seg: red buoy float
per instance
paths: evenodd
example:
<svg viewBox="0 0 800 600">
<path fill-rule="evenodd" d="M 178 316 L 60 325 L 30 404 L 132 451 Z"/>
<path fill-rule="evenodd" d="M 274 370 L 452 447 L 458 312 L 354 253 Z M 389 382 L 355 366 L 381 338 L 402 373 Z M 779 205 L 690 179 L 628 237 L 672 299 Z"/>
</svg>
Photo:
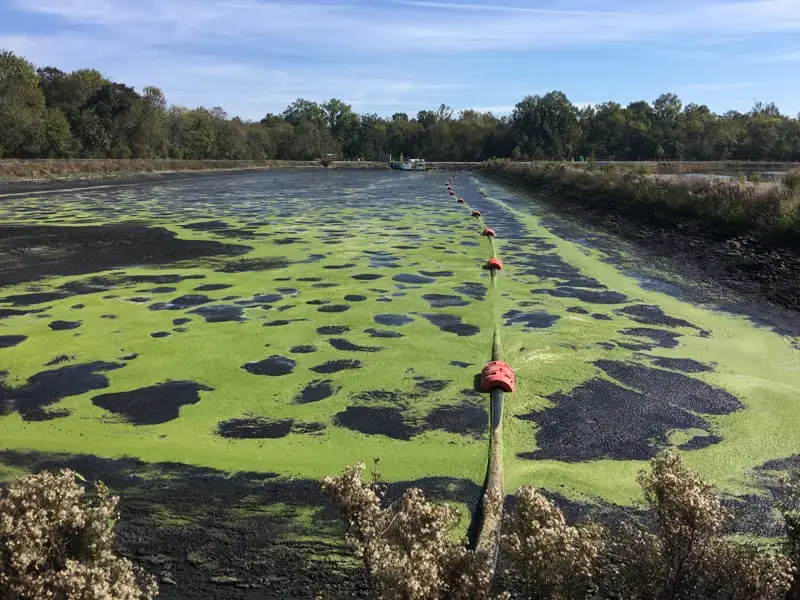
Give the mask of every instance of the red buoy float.
<svg viewBox="0 0 800 600">
<path fill-rule="evenodd" d="M 502 270 L 503 268 L 503 264 L 501 260 L 497 258 L 493 257 L 487 263 L 486 268 L 489 269 L 493 269 Z"/>
<path fill-rule="evenodd" d="M 495 231 L 490 228 L 486 228 L 482 231 L 481 235 L 489 237 L 494 237 L 495 235 Z"/>
<path fill-rule="evenodd" d="M 453 196 L 455 195 L 455 192 L 451 189 L 448 190 L 450 195 Z"/>
<path fill-rule="evenodd" d="M 491 392 L 494 389 L 498 388 L 507 393 L 512 393 L 515 388 L 515 374 L 509 365 L 502 361 L 492 361 L 487 364 L 482 371 L 481 378 L 481 391 L 485 393 Z"/>
<path fill-rule="evenodd" d="M 472 211 L 472 216 L 475 217 L 479 217 L 481 216 L 481 212 L 477 209 Z"/>
<path fill-rule="evenodd" d="M 466 201 L 462 198 L 458 198 L 457 202 L 460 204 L 464 204 L 465 202 Z"/>
</svg>

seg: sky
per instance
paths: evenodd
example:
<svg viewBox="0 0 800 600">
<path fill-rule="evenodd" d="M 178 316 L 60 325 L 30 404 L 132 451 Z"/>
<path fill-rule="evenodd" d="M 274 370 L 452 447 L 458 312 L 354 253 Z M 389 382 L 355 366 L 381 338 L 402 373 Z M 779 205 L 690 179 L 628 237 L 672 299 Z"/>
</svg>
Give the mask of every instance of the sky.
<svg viewBox="0 0 800 600">
<path fill-rule="evenodd" d="M 577 105 L 654 99 L 663 92 L 674 92 L 686 103 L 707 104 L 713 111 L 749 110 L 755 101 L 775 102 L 786 115 L 800 112 L 800 0 L 495 0 L 181 0 L 0 0 L 0 49 L 9 49 L 40 66 L 53 66 L 66 71 L 89 67 L 139 90 L 150 84 L 161 88 L 172 105 L 218 107 L 246 119 L 259 119 L 269 112 L 280 112 L 298 96 L 319 102 L 335 96 L 351 104 L 356 111 L 383 115 L 437 108 L 443 102 L 457 111 L 469 108 L 507 115 L 524 96 L 561 89 Z"/>
</svg>

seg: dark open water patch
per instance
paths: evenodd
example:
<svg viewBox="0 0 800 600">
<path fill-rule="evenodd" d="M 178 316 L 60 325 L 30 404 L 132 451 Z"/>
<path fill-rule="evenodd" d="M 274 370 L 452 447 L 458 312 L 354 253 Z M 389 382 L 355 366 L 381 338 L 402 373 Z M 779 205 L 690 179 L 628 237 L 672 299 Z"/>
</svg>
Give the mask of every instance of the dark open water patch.
<svg viewBox="0 0 800 600">
<path fill-rule="evenodd" d="M 138 426 L 162 424 L 177 419 L 182 406 L 197 404 L 200 400 L 200 391 L 214 391 L 210 387 L 190 381 L 168 381 L 159 384 L 124 392 L 100 395 L 92 398 L 92 403 L 97 406 L 122 417 L 126 421 Z"/>
<path fill-rule="evenodd" d="M 331 374 L 346 370 L 360 369 L 363 365 L 362 362 L 358 360 L 344 359 L 336 359 L 311 368 L 311 371 L 321 374 Z"/>
<path fill-rule="evenodd" d="M 238 306 L 228 305 L 211 305 L 203 306 L 190 312 L 194 314 L 199 314 L 204 317 L 205 321 L 209 323 L 230 322 L 241 322 L 246 320 L 243 316 L 243 309 Z"/>
<path fill-rule="evenodd" d="M 156 303 L 149 306 L 149 309 L 153 311 L 172 310 L 182 310 L 198 306 L 212 302 L 213 300 L 207 296 L 200 294 L 191 294 L 187 295 L 184 295 L 167 302 Z"/>
<path fill-rule="evenodd" d="M 24 310 L 12 309 L 0 308 L 0 319 L 3 319 L 14 316 L 21 316 L 31 314 L 42 314 L 48 309 L 46 308 L 35 310 Z"/>
<path fill-rule="evenodd" d="M 82 323 L 81 321 L 69 321 L 57 320 L 48 324 L 49 328 L 54 331 L 58 331 L 73 330 L 81 327 Z"/>
<path fill-rule="evenodd" d="M 262 326 L 265 327 L 280 327 L 288 325 L 294 322 L 300 322 L 305 320 L 303 319 L 280 319 L 264 323 Z"/>
<path fill-rule="evenodd" d="M 477 283 L 465 283 L 453 289 L 457 292 L 461 294 L 477 300 L 484 300 L 487 293 L 487 288 L 483 284 Z"/>
<path fill-rule="evenodd" d="M 636 321 L 645 324 L 672 327 L 690 327 L 694 328 L 695 326 L 685 320 L 672 317 L 664 313 L 660 307 L 653 305 L 644 305 L 641 304 L 624 307 L 615 311 L 619 314 L 627 316 Z"/>
<path fill-rule="evenodd" d="M 389 326 L 402 326 L 413 322 L 413 318 L 406 315 L 394 314 L 380 314 L 373 317 L 374 322 L 380 325 Z"/>
<path fill-rule="evenodd" d="M 72 296 L 73 294 L 65 292 L 35 292 L 32 293 L 13 295 L 2 298 L 0 302 L 10 304 L 15 307 L 24 307 L 56 301 Z"/>
<path fill-rule="evenodd" d="M 321 282 L 323 278 L 317 277 L 304 277 L 302 278 L 298 278 L 297 281 L 304 282 Z"/>
<path fill-rule="evenodd" d="M 233 286 L 229 284 L 206 284 L 194 288 L 194 291 L 203 292 L 217 291 L 231 288 Z"/>
<path fill-rule="evenodd" d="M 320 335 L 341 335 L 350 331 L 352 329 L 348 326 L 325 326 L 317 328 L 316 333 Z"/>
<path fill-rule="evenodd" d="M 519 418 L 536 422 L 539 427 L 535 438 L 539 449 L 531 453 L 520 454 L 521 458 L 548 459 L 572 462 L 600 459 L 627 460 L 646 460 L 655 456 L 668 442 L 668 435 L 672 430 L 701 429 L 711 432 L 711 424 L 699 414 L 729 414 L 744 407 L 740 401 L 725 391 L 678 373 L 656 369 L 637 364 L 601 360 L 593 363 L 626 387 L 604 379 L 591 379 L 567 393 L 559 392 L 547 397 L 555 405 Z"/>
<path fill-rule="evenodd" d="M 440 277 L 451 277 L 454 273 L 451 271 L 420 271 L 420 274 L 427 277 L 439 278 Z"/>
<path fill-rule="evenodd" d="M 607 321 L 611 321 L 612 319 L 613 318 L 608 315 L 600 313 L 595 313 L 591 315 L 591 317 L 596 320 Z"/>
<path fill-rule="evenodd" d="M 713 434 L 711 434 L 704 436 L 696 436 L 677 447 L 681 450 L 699 450 L 721 442 L 724 439 Z"/>
<path fill-rule="evenodd" d="M 317 348 L 312 345 L 299 345 L 291 348 L 289 353 L 296 354 L 308 354 L 312 353 L 317 352 Z"/>
<path fill-rule="evenodd" d="M 512 326 L 516 324 L 523 324 L 523 329 L 546 329 L 552 327 L 560 318 L 560 316 L 547 313 L 542 311 L 528 312 L 524 312 L 516 310 L 511 310 L 502 315 L 506 319 L 505 326 Z"/>
<path fill-rule="evenodd" d="M 158 331 L 160 332 L 154 332 L 149 335 L 153 338 L 157 338 L 157 339 L 169 337 L 171 334 L 168 332 L 162 331 Z"/>
<path fill-rule="evenodd" d="M 277 302 L 283 299 L 283 294 L 255 294 L 251 302 L 257 304 L 269 304 Z M 236 304 L 240 304 L 243 302 L 239 302 Z"/>
<path fill-rule="evenodd" d="M 177 291 L 177 288 L 170 286 L 161 286 L 149 289 L 137 290 L 142 293 L 161 294 L 173 293 Z"/>
<path fill-rule="evenodd" d="M 315 300 L 306 301 L 307 306 L 308 305 L 315 306 L 323 306 L 329 304 L 330 304 L 330 300 L 317 299 Z"/>
<path fill-rule="evenodd" d="M 356 295 L 350 294 L 352 295 L 346 295 L 343 299 L 349 302 L 362 302 L 367 300 L 367 297 L 362 295 Z"/>
<path fill-rule="evenodd" d="M 566 286 L 561 286 L 554 289 L 537 289 L 532 293 L 539 294 L 548 294 L 557 298 L 569 298 L 578 300 L 586 303 L 601 304 L 624 304 L 627 300 L 627 296 L 618 292 L 593 290 Z"/>
<path fill-rule="evenodd" d="M 652 349 L 656 347 L 669 348 L 674 348 L 678 346 L 679 344 L 678 338 L 682 335 L 671 331 L 641 327 L 643 328 L 632 328 L 620 330 L 622 334 L 634 337 L 650 339 L 654 342 L 651 344 L 642 344 L 640 348 L 630 348 L 633 349 Z M 623 343 L 619 346 L 626 347 Z"/>
<path fill-rule="evenodd" d="M 289 245 L 298 243 L 303 241 L 303 239 L 298 237 L 290 237 L 292 236 L 273 240 L 273 243 L 277 245 Z"/>
<path fill-rule="evenodd" d="M 350 399 L 357 403 L 368 404 L 391 404 L 403 408 L 408 408 L 409 400 L 419 396 L 416 394 L 404 391 L 384 390 L 367 390 L 351 395 Z"/>
<path fill-rule="evenodd" d="M 416 388 L 424 395 L 442 391 L 448 387 L 453 381 L 429 379 L 423 376 L 418 376 L 414 378 L 416 382 Z"/>
<path fill-rule="evenodd" d="M 45 362 L 45 366 L 53 366 L 74 360 L 75 356 L 63 355 L 58 355 L 46 363 Z"/>
<path fill-rule="evenodd" d="M 420 432 L 419 428 L 415 425 L 406 421 L 402 410 L 394 407 L 349 406 L 345 411 L 335 414 L 333 420 L 335 425 L 368 435 L 382 435 L 393 439 L 404 440 L 409 440 Z"/>
<path fill-rule="evenodd" d="M 242 259 L 231 261 L 227 261 L 215 270 L 216 272 L 227 273 L 234 273 L 253 272 L 274 270 L 287 268 L 289 265 L 288 259 L 284 257 L 269 257 L 267 258 L 260 258 Z"/>
<path fill-rule="evenodd" d="M 426 284 L 433 283 L 437 280 L 435 278 L 427 277 L 421 275 L 411 274 L 398 274 L 394 276 L 393 275 L 392 280 L 396 282 L 408 284 Z"/>
<path fill-rule="evenodd" d="M 276 355 L 272 356 L 259 362 L 246 363 L 242 368 L 252 374 L 263 376 L 284 376 L 290 374 L 294 369 L 297 362 L 289 358 Z"/>
<path fill-rule="evenodd" d="M 439 328 L 442 332 L 452 333 L 460 337 L 475 335 L 480 332 L 480 328 L 474 325 L 463 323 L 460 317 L 454 315 L 444 314 L 424 314 L 423 312 L 422 316 L 435 326 Z"/>
<path fill-rule="evenodd" d="M 360 281 L 373 281 L 384 277 L 384 275 L 372 273 L 367 273 L 365 274 L 360 274 L 352 276 L 353 279 Z"/>
<path fill-rule="evenodd" d="M 475 363 L 470 363 L 459 361 L 452 361 L 451 360 L 450 365 L 455 366 L 461 368 L 467 368 L 471 366 Z"/>
<path fill-rule="evenodd" d="M 565 312 L 567 312 L 575 314 L 588 315 L 590 311 L 584 308 L 576 306 L 572 307 L 568 307 Z"/>
<path fill-rule="evenodd" d="M 225 244 L 218 242 L 180 239 L 167 229 L 127 223 L 121 224 L 82 226 L 50 226 L 0 225 L 0 255 L 11 256 L 20 250 L 37 249 L 36 253 L 26 252 L 26 260 L 4 265 L 2 281 L 7 285 L 35 280 L 48 276 L 63 276 L 80 275 L 109 270 L 115 267 L 131 265 L 157 265 L 203 257 L 240 255 L 251 250 L 249 246 Z"/>
<path fill-rule="evenodd" d="M 261 417 L 234 419 L 220 423 L 217 427 L 217 434 L 222 437 L 232 439 L 277 439 L 286 437 L 291 433 L 318 433 L 324 431 L 325 427 L 322 423 L 298 423 L 292 419 L 272 420 Z"/>
<path fill-rule="evenodd" d="M 369 256 L 369 268 L 397 268 L 401 265 L 397 264 L 400 259 L 396 256 L 384 251 L 365 251 L 363 252 Z"/>
<path fill-rule="evenodd" d="M 655 365 L 662 368 L 676 370 L 688 373 L 693 373 L 710 372 L 715 369 L 711 366 L 691 359 L 683 358 L 649 357 Z"/>
<path fill-rule="evenodd" d="M 721 415 L 732 413 L 743 408 L 742 404 L 736 397 L 721 389 L 715 388 L 704 382 L 681 374 L 632 363 L 604 360 L 599 360 L 594 363 L 611 377 L 630 387 L 652 396 L 667 395 L 670 402 L 697 413 Z"/>
<path fill-rule="evenodd" d="M 363 331 L 369 335 L 374 338 L 387 339 L 395 339 L 405 337 L 402 333 L 394 331 L 381 330 L 370 328 Z"/>
<path fill-rule="evenodd" d="M 351 307 L 348 305 L 325 305 L 318 308 L 318 312 L 325 313 L 342 313 L 348 311 Z"/>
<path fill-rule="evenodd" d="M 459 405 L 437 407 L 426 416 L 427 428 L 432 429 L 437 429 L 460 435 L 467 435 L 477 438 L 481 438 L 487 433 L 489 425 L 489 416 L 487 411 L 483 406 L 466 402 Z"/>
<path fill-rule="evenodd" d="M 371 353 L 378 352 L 385 349 L 381 347 L 367 346 L 362 346 L 352 343 L 345 339 L 339 338 L 332 338 L 328 340 L 331 346 L 340 351 L 359 352 L 367 352 Z"/>
<path fill-rule="evenodd" d="M 331 380 L 312 380 L 295 398 L 295 403 L 300 404 L 305 404 L 318 402 L 331 397 L 338 392 L 340 388 L 334 385 Z"/>
<path fill-rule="evenodd" d="M 331 282 L 329 283 L 317 283 L 313 284 L 309 287 L 319 289 L 327 289 L 337 287 L 341 284 L 338 283 Z"/>
<path fill-rule="evenodd" d="M 356 264 L 354 263 L 345 263 L 347 264 L 335 265 L 327 265 L 323 266 L 323 269 L 332 270 L 340 270 L 352 268 L 356 266 Z"/>
<path fill-rule="evenodd" d="M 431 308 L 441 308 L 466 306 L 470 304 L 469 302 L 458 296 L 438 294 L 426 294 L 422 297 L 430 304 Z"/>
<path fill-rule="evenodd" d="M 16 389 L 9 388 L 0 383 L 0 414 L 8 414 L 12 412 L 18 412 L 24 421 L 42 421 L 65 416 L 63 412 L 47 412 L 44 408 L 60 401 L 64 398 L 83 394 L 93 390 L 103 389 L 109 387 L 108 378 L 100 373 L 123 368 L 126 364 L 96 361 L 89 363 L 62 367 L 58 369 L 40 372 L 30 378 L 24 386 Z"/>
<path fill-rule="evenodd" d="M 232 228 L 230 224 L 220 220 L 211 220 L 207 221 L 196 222 L 182 225 L 183 228 L 195 231 L 215 231 L 228 229 Z"/>
<path fill-rule="evenodd" d="M 27 336 L 21 335 L 0 335 L 0 349 L 5 348 L 9 348 L 14 347 L 28 339 Z"/>
<path fill-rule="evenodd" d="M 172 324 L 175 326 L 180 326 L 193 321 L 192 320 L 191 318 L 187 318 L 183 317 L 185 318 L 179 318 L 173 319 Z"/>
</svg>

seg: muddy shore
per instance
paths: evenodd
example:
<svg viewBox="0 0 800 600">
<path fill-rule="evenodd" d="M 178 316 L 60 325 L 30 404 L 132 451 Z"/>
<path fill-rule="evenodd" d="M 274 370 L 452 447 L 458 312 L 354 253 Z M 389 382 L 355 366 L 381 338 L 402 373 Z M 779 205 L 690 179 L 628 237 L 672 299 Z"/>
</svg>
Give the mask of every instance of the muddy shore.
<svg viewBox="0 0 800 600">
<path fill-rule="evenodd" d="M 783 334 L 800 337 L 800 239 L 785 237 L 779 238 L 734 230 L 723 225 L 647 205 L 633 205 L 605 194 L 587 192 L 553 184 L 524 185 L 510 178 L 492 174 L 491 178 L 514 190 L 549 213 L 630 243 L 636 250 L 635 269 L 656 276 L 673 273 L 695 283 L 689 293 L 693 300 L 714 305 L 731 312 L 747 314 L 763 313 Z"/>
</svg>

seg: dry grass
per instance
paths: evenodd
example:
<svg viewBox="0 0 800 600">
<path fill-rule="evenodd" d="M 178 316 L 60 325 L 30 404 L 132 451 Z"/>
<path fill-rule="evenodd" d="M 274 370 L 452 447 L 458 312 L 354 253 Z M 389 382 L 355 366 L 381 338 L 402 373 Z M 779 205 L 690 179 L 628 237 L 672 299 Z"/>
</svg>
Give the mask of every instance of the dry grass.
<svg viewBox="0 0 800 600">
<path fill-rule="evenodd" d="M 787 540 L 782 548 L 738 542 L 724 535 L 731 516 L 723 507 L 714 489 L 683 465 L 678 455 L 667 451 L 652 461 L 651 470 L 641 472 L 639 479 L 651 515 L 650 523 L 631 522 L 611 528 L 595 524 L 568 526 L 561 511 L 533 487 L 520 488 L 513 511 L 504 518 L 499 541 L 502 583 L 490 589 L 488 558 L 445 535 L 458 519 L 452 509 L 429 503 L 418 489 L 409 490 L 397 504 L 385 506 L 375 484 L 363 481 L 363 465 L 347 469 L 342 476 L 326 478 L 322 485 L 349 524 L 348 536 L 373 579 L 379 597 L 388 600 L 449 600 L 517 598 L 532 600 L 781 600 L 795 600 L 796 588 L 791 588 L 798 561 L 796 525 L 782 508 L 787 522 Z M 797 501 L 800 485 L 788 486 L 787 498 Z"/>
<path fill-rule="evenodd" d="M 82 480 L 72 471 L 63 471 L 58 474 L 44 473 L 20 478 L 0 489 L 0 600 L 66 600 L 70 599 L 93 600 L 151 600 L 158 592 L 155 580 L 128 560 L 114 554 L 114 525 L 119 518 L 118 499 L 102 484 L 83 487 Z"/>
<path fill-rule="evenodd" d="M 564 189 L 603 194 L 620 202 L 664 208 L 743 229 L 754 229 L 776 234 L 800 235 L 800 170 L 792 170 L 780 181 L 773 183 L 763 183 L 737 179 L 721 179 L 713 177 L 681 177 L 654 175 L 650 166 L 644 163 L 627 167 L 618 163 L 611 163 L 599 168 L 591 164 L 580 168 L 564 163 L 516 163 L 508 161 L 488 161 L 483 168 L 488 172 L 503 175 L 523 183 L 534 185 L 551 184 Z"/>
</svg>

